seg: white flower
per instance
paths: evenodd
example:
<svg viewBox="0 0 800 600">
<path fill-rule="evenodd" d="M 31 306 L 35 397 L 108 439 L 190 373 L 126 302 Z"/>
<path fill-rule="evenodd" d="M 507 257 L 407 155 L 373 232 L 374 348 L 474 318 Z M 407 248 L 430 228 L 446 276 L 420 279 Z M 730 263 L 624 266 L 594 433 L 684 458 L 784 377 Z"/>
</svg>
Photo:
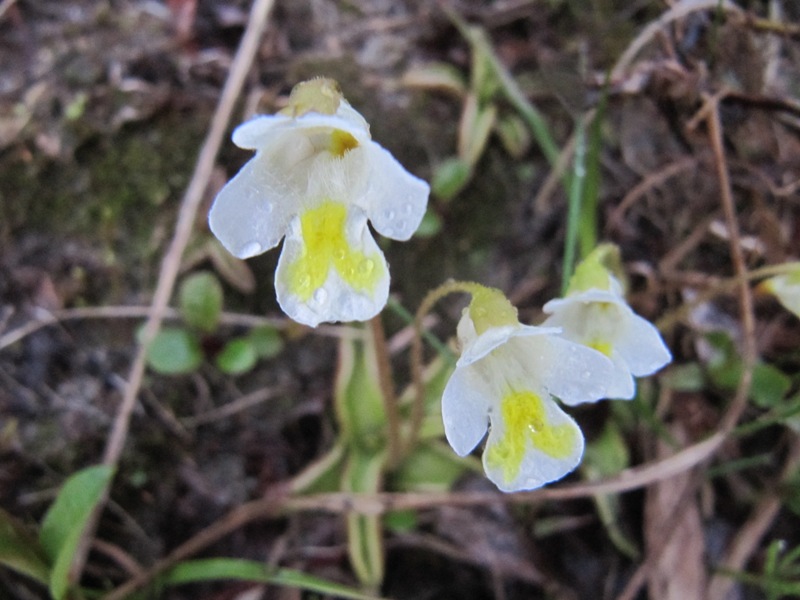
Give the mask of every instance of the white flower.
<svg viewBox="0 0 800 600">
<path fill-rule="evenodd" d="M 407 172 L 386 150 L 371 140 L 367 122 L 342 97 L 334 81 L 314 80 L 295 87 L 286 113 L 256 117 L 235 129 L 232 141 L 242 148 L 257 150 L 255 155 L 218 194 L 209 214 L 209 227 L 227 249 L 238 258 L 248 258 L 273 248 L 286 236 L 275 279 L 278 302 L 289 317 L 312 327 L 324 321 L 367 320 L 382 310 L 388 296 L 389 276 L 386 262 L 367 226 L 368 219 L 380 234 L 398 240 L 409 240 L 424 215 L 429 191 L 428 184 Z"/>
<path fill-rule="evenodd" d="M 517 322 L 515 310 L 499 292 L 487 289 L 483 294 L 476 294 L 459 322 L 458 333 L 462 354 L 443 394 L 442 411 L 446 438 L 457 454 L 463 456 L 471 452 L 490 428 L 482 460 L 487 476 L 504 492 L 536 488 L 563 477 L 580 463 L 584 446 L 583 435 L 575 422 L 554 402 L 553 395 L 568 405 L 597 400 L 604 395 L 613 369 L 609 360 L 599 352 L 561 338 L 557 328 L 526 326 Z"/>
<path fill-rule="evenodd" d="M 608 274 L 608 289 L 591 288 L 587 290 L 567 294 L 565 298 L 551 300 L 543 306 L 543 311 L 551 315 L 544 321 L 543 326 L 560 327 L 564 338 L 598 350 L 610 358 L 614 366 L 614 372 L 605 394 L 607 398 L 630 399 L 635 395 L 634 376 L 639 377 L 651 374 L 661 368 L 671 360 L 671 355 L 654 325 L 634 313 L 623 298 L 620 284 Z"/>
<path fill-rule="evenodd" d="M 760 283 L 757 289 L 770 293 L 776 297 L 782 306 L 800 318 L 800 264 L 792 263 L 792 270 L 786 273 L 768 278 Z"/>
</svg>

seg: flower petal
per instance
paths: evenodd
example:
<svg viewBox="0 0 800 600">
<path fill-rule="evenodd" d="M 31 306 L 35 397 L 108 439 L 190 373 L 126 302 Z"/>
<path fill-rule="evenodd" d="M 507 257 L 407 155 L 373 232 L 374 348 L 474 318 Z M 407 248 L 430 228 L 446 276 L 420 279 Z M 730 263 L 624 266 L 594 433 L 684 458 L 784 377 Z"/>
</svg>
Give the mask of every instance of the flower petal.
<svg viewBox="0 0 800 600">
<path fill-rule="evenodd" d="M 245 149 L 264 149 L 274 142 L 276 138 L 288 131 L 298 136 L 308 136 L 310 130 L 318 129 L 323 130 L 342 130 L 351 134 L 362 144 L 370 141 L 369 127 L 361 115 L 345 102 L 347 108 L 342 108 L 333 115 L 326 115 L 312 112 L 296 118 L 281 114 L 271 115 L 259 115 L 240 125 L 234 131 L 232 137 L 234 143 L 238 146 Z"/>
<path fill-rule="evenodd" d="M 501 346 L 513 338 L 547 335 L 555 335 L 560 333 L 560 329 L 555 327 L 546 327 L 517 324 L 488 328 L 482 335 L 477 335 L 468 311 L 465 310 L 457 327 L 458 337 L 462 347 L 461 355 L 458 361 L 458 366 L 467 366 L 486 356 L 495 349 Z"/>
<path fill-rule="evenodd" d="M 444 390 L 442 400 L 442 414 L 446 437 L 450 445 L 459 456 L 464 456 L 470 453 L 484 436 L 487 431 L 490 395 L 486 382 L 480 376 L 479 372 L 469 367 L 457 368 L 451 376 Z"/>
<path fill-rule="evenodd" d="M 625 361 L 632 374 L 638 377 L 653 373 L 671 361 L 671 355 L 656 327 L 645 319 L 632 312 L 623 330 L 615 341 L 615 349 Z"/>
<path fill-rule="evenodd" d="M 545 392 L 523 389 L 510 392 L 498 399 L 497 406 L 491 417 L 491 428 L 483 458 L 484 468 L 489 478 L 504 492 L 534 489 L 563 477 L 578 465 L 583 454 L 584 442 L 583 435 L 577 425 Z"/>
<path fill-rule="evenodd" d="M 270 167 L 270 154 L 258 153 L 220 190 L 209 212 L 209 228 L 228 251 L 239 258 L 248 258 L 264 252 L 277 245 L 284 234 L 298 201 L 296 194 L 286 183 L 274 175 Z"/>
<path fill-rule="evenodd" d="M 547 391 L 569 405 L 595 401 L 606 396 L 609 381 L 614 379 L 614 367 L 611 360 L 596 350 L 554 335 L 513 339 L 508 346 L 508 354 L 521 362 L 523 367 L 529 370 L 532 380 L 538 380 Z"/>
<path fill-rule="evenodd" d="M 383 235 L 390 238 L 403 241 L 408 240 L 417 229 L 425 213 L 430 189 L 426 182 L 409 173 L 389 152 L 375 142 L 364 144 L 365 160 L 370 164 L 370 173 L 369 186 L 365 194 L 358 203 L 362 206 L 376 230 Z"/>
<path fill-rule="evenodd" d="M 372 318 L 384 307 L 388 297 L 389 283 L 388 267 L 382 253 L 373 239 L 367 226 L 366 217 L 360 209 L 337 202 L 326 200 L 316 206 L 306 210 L 292 220 L 277 267 L 275 282 L 278 301 L 286 314 L 296 321 L 314 327 L 324 321 L 363 321 Z"/>
<path fill-rule="evenodd" d="M 614 399 L 627 400 L 633 398 L 635 391 L 635 381 L 626 361 L 622 358 L 618 352 L 613 352 L 610 358 L 614 366 L 613 374 L 610 379 L 605 393 L 605 398 Z"/>
</svg>

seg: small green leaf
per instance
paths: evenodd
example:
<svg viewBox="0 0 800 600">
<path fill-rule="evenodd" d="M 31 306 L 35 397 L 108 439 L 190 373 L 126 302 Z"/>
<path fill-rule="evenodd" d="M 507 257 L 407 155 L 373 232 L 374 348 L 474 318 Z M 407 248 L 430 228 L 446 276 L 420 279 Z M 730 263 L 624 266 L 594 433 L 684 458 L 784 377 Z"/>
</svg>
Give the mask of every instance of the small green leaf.
<svg viewBox="0 0 800 600">
<path fill-rule="evenodd" d="M 494 64 L 496 58 L 493 53 L 491 46 L 487 39 L 482 43 L 474 43 L 472 46 L 472 57 L 471 90 L 477 94 L 479 100 L 483 103 L 488 102 L 497 93 L 500 88 L 500 82 Z M 469 34 L 474 38 L 479 38 L 485 35 L 481 29 L 477 27 L 469 27 Z"/>
<path fill-rule="evenodd" d="M 153 370 L 161 374 L 172 375 L 190 373 L 199 367 L 202 361 L 202 353 L 197 339 L 183 328 L 165 328 L 160 331 L 147 349 L 147 362 Z"/>
<path fill-rule="evenodd" d="M 217 326 L 222 309 L 223 299 L 223 290 L 217 278 L 211 272 L 199 272 L 189 276 L 182 282 L 179 292 L 179 302 L 181 313 L 187 324 L 205 332 L 212 332 Z"/>
<path fill-rule="evenodd" d="M 166 574 L 162 581 L 165 585 L 175 585 L 216 580 L 234 580 L 258 582 L 289 587 L 351 600 L 381 600 L 378 597 L 363 593 L 357 590 L 294 570 L 281 568 L 272 568 L 260 562 L 229 558 L 212 558 L 187 561 L 178 564 Z"/>
<path fill-rule="evenodd" d="M 61 600 L 66 594 L 69 583 L 69 572 L 81 534 L 88 520 L 110 482 L 114 471 L 110 466 L 99 465 L 87 468 L 74 474 L 67 479 L 53 504 L 49 508 L 43 520 L 39 537 L 39 541 L 53 565 L 50 577 L 50 592 L 55 600 Z"/>
<path fill-rule="evenodd" d="M 0 564 L 4 565 L 45 585 L 49 583 L 50 573 L 46 556 L 38 541 L 27 531 L 25 527 L 12 516 L 0 509 Z"/>
<path fill-rule="evenodd" d="M 431 184 L 432 191 L 435 196 L 445 201 L 449 201 L 453 198 L 465 187 L 472 175 L 471 168 L 469 164 L 459 158 L 453 157 L 446 160 L 436 167 Z"/>
<path fill-rule="evenodd" d="M 776 406 L 782 402 L 791 387 L 791 379 L 778 368 L 766 363 L 759 363 L 754 367 L 752 384 L 750 394 L 755 404 L 762 408 L 771 408 Z"/>
<path fill-rule="evenodd" d="M 396 533 L 406 533 L 414 530 L 418 524 L 418 520 L 416 511 L 410 509 L 404 510 L 391 511 L 385 514 L 383 521 L 386 528 Z"/>
<path fill-rule="evenodd" d="M 283 349 L 284 345 L 283 339 L 278 330 L 271 326 L 267 325 L 263 325 L 255 328 L 250 331 L 247 337 L 253 346 L 259 358 L 267 359 L 272 358 L 280 354 Z"/>
<path fill-rule="evenodd" d="M 250 371 L 256 364 L 258 357 L 254 346 L 250 339 L 246 338 L 236 338 L 227 343 L 216 357 L 216 364 L 219 369 L 227 374 L 236 375 Z"/>
<path fill-rule="evenodd" d="M 380 384 L 374 346 L 368 335 L 364 340 L 343 338 L 339 346 L 339 361 L 336 377 L 334 403 L 337 419 L 341 428 L 341 436 L 351 446 L 369 451 L 375 451 L 385 446 L 386 417 Z"/>
<path fill-rule="evenodd" d="M 695 362 L 687 363 L 673 366 L 660 377 L 661 384 L 675 391 L 690 392 L 695 392 L 703 390 L 706 384 L 704 374 L 699 364 Z"/>
<path fill-rule="evenodd" d="M 448 448 L 444 449 L 434 443 L 429 443 L 417 447 L 392 476 L 392 487 L 401 491 L 439 492 L 449 490 L 458 478 L 462 476 L 468 468 L 466 459 L 457 456 Z"/>
<path fill-rule="evenodd" d="M 511 114 L 499 119 L 496 125 L 496 131 L 501 142 L 505 150 L 512 158 L 521 159 L 530 149 L 532 141 L 530 133 L 527 126 L 521 118 L 515 114 Z"/>
<path fill-rule="evenodd" d="M 439 233 L 442 227 L 442 220 L 436 212 L 432 211 L 429 207 L 415 233 L 415 236 L 421 238 L 428 238 L 433 237 Z"/>
<path fill-rule="evenodd" d="M 352 567 L 362 584 L 370 588 L 377 589 L 383 580 L 384 570 L 384 550 L 380 516 L 376 514 L 366 514 L 348 513 L 347 518 L 348 544 L 348 553 Z M 363 452 L 353 448 L 347 458 L 342 484 L 342 491 L 374 493 L 380 489 L 382 474 L 386 457 L 385 452 Z"/>
<path fill-rule="evenodd" d="M 341 481 L 345 450 L 344 445 L 340 440 L 323 456 L 304 468 L 302 472 L 292 478 L 291 494 L 308 494 L 339 491 Z"/>
<path fill-rule="evenodd" d="M 487 106 L 480 106 L 476 97 L 470 94 L 464 106 L 459 126 L 458 147 L 458 155 L 466 164 L 473 166 L 478 162 L 485 149 L 496 119 L 497 109 L 492 103 Z"/>
<path fill-rule="evenodd" d="M 589 479 L 592 480 L 615 475 L 630 465 L 630 457 L 627 445 L 616 423 L 612 420 L 608 420 L 601 434 L 586 445 L 582 468 L 587 474 Z"/>
</svg>

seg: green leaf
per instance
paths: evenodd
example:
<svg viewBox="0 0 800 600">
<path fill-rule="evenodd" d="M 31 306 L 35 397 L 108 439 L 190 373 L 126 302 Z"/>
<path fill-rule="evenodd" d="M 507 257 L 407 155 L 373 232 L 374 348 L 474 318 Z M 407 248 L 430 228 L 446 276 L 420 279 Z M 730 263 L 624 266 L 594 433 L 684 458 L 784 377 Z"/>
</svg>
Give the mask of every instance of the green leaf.
<svg viewBox="0 0 800 600">
<path fill-rule="evenodd" d="M 432 193 L 437 197 L 444 201 L 448 201 L 455 197 L 467 184 L 472 175 L 471 168 L 469 164 L 459 158 L 454 157 L 447 159 L 436 167 L 433 176 L 431 184 Z"/>
<path fill-rule="evenodd" d="M 414 235 L 419 238 L 428 238 L 433 237 L 439 233 L 442 227 L 442 220 L 440 216 L 429 207 Z"/>
<path fill-rule="evenodd" d="M 275 357 L 283 350 L 284 344 L 283 339 L 277 329 L 268 325 L 264 325 L 252 329 L 247 336 L 254 348 L 259 358 L 267 359 Z"/>
<path fill-rule="evenodd" d="M 673 366 L 660 377 L 660 381 L 662 385 L 675 391 L 690 392 L 697 392 L 703 390 L 706 384 L 705 377 L 702 369 L 698 363 L 694 362 L 687 363 Z"/>
<path fill-rule="evenodd" d="M 199 367 L 202 361 L 202 352 L 196 338 L 184 329 L 172 327 L 174 328 L 163 328 L 151 343 L 147 350 L 147 361 L 151 368 L 160 374 L 173 375 L 190 373 Z"/>
<path fill-rule="evenodd" d="M 485 149 L 496 120 L 497 111 L 495 105 L 480 106 L 476 97 L 470 93 L 464 106 L 459 126 L 458 147 L 458 155 L 467 165 L 474 167 L 479 160 Z"/>
<path fill-rule="evenodd" d="M 337 419 L 341 428 L 341 436 L 352 447 L 370 451 L 375 451 L 385 446 L 386 418 L 374 349 L 371 336 L 366 336 L 363 340 L 355 339 L 342 339 L 339 348 L 339 361 L 336 378 L 334 401 Z"/>
<path fill-rule="evenodd" d="M 449 447 L 443 448 L 435 443 L 428 443 L 417 447 L 392 476 L 392 487 L 402 491 L 436 492 L 447 491 L 468 468 L 466 460 L 454 454 Z"/>
<path fill-rule="evenodd" d="M 308 494 L 339 491 L 341 481 L 345 450 L 344 444 L 339 440 L 326 454 L 304 468 L 302 472 L 291 479 L 292 483 L 291 494 Z"/>
<path fill-rule="evenodd" d="M 387 512 L 384 516 L 383 522 L 386 528 L 395 533 L 404 533 L 413 531 L 418 524 L 417 511 L 410 509 Z"/>
<path fill-rule="evenodd" d="M 762 408 L 772 408 L 782 402 L 791 387 L 791 379 L 778 368 L 766 363 L 759 363 L 754 367 L 752 384 L 750 394 L 755 404 Z"/>
<path fill-rule="evenodd" d="M 612 420 L 608 420 L 600 436 L 589 442 L 586 446 L 582 467 L 590 480 L 594 480 L 615 475 L 630 465 L 630 457 L 627 445 L 616 423 Z"/>
<path fill-rule="evenodd" d="M 612 420 L 608 420 L 604 429 L 599 437 L 587 444 L 581 469 L 590 481 L 617 474 L 630 464 L 630 457 L 626 443 L 616 423 Z M 598 514 L 605 528 L 610 540 L 621 553 L 630 558 L 638 558 L 639 552 L 636 545 L 620 526 L 620 509 L 618 496 L 612 495 L 596 494 L 594 500 Z"/>
<path fill-rule="evenodd" d="M 530 150 L 531 144 L 531 136 L 527 127 L 520 117 L 515 114 L 511 114 L 499 119 L 496 125 L 496 131 L 501 142 L 507 153 L 514 159 L 520 159 Z"/>
<path fill-rule="evenodd" d="M 44 551 L 36 539 L 27 530 L 22 524 L 9 514 L 0 509 L 0 564 L 4 565 L 45 585 L 49 583 L 50 571 Z"/>
<path fill-rule="evenodd" d="M 223 299 L 223 290 L 217 278 L 211 272 L 199 272 L 189 276 L 182 282 L 179 292 L 179 304 L 181 313 L 187 324 L 205 332 L 211 332 L 217 327 L 222 309 Z"/>
<path fill-rule="evenodd" d="M 215 361 L 218 368 L 225 373 L 232 375 L 236 375 L 248 372 L 254 367 L 258 359 L 254 345 L 249 338 L 238 338 L 232 340 L 227 343 L 216 357 Z"/>
<path fill-rule="evenodd" d="M 39 540 L 53 566 L 50 578 L 50 592 L 55 600 L 62 600 L 67 592 L 69 581 L 69 572 L 81 534 L 90 516 L 102 497 L 113 476 L 113 469 L 109 466 L 99 465 L 87 468 L 74 474 L 67 479 L 53 504 L 49 508 L 43 520 Z"/>
<path fill-rule="evenodd" d="M 165 575 L 161 582 L 167 585 L 175 585 L 216 580 L 233 580 L 259 582 L 300 589 L 321 594 L 325 594 L 340 598 L 356 600 L 380 600 L 380 598 L 369 594 L 295 570 L 280 568 L 272 568 L 259 562 L 229 558 L 212 558 L 187 561 L 178 564 Z"/>
<path fill-rule="evenodd" d="M 380 515 L 348 513 L 347 518 L 348 544 L 348 553 L 352 567 L 362 584 L 376 590 L 383 580 L 384 570 L 384 554 Z M 352 447 L 346 463 L 342 484 L 342 492 L 376 493 L 380 488 L 386 456 L 386 452 L 364 452 Z"/>
</svg>

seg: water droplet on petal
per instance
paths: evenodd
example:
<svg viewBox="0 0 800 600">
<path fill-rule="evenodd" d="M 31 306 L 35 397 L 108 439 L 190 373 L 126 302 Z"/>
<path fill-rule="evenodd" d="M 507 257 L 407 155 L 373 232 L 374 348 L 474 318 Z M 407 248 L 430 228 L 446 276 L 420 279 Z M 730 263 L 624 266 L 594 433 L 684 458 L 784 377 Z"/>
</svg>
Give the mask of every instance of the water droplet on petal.
<svg viewBox="0 0 800 600">
<path fill-rule="evenodd" d="M 374 261 L 371 259 L 365 259 L 360 262 L 358 266 L 358 270 L 361 275 L 367 275 L 371 274 L 374 269 L 375 265 Z"/>
<path fill-rule="evenodd" d="M 413 209 L 412 205 L 410 203 L 406 203 L 403 208 L 403 212 L 407 215 L 409 215 L 412 213 Z"/>
<path fill-rule="evenodd" d="M 258 254 L 263 251 L 262 245 L 259 242 L 253 241 L 244 245 L 240 251 L 240 255 L 245 258 L 247 258 Z"/>
<path fill-rule="evenodd" d="M 301 279 L 299 283 L 299 289 L 302 290 L 306 290 L 310 287 L 311 281 L 311 277 L 308 275 L 304 275 Z"/>
<path fill-rule="evenodd" d="M 406 226 L 406 222 L 403 220 L 401 220 L 397 222 L 397 228 L 401 231 L 403 231 L 404 230 Z"/>
<path fill-rule="evenodd" d="M 386 219 L 390 220 L 394 219 L 395 215 L 395 212 L 392 210 L 386 210 L 384 214 L 386 218 Z"/>
<path fill-rule="evenodd" d="M 327 291 L 323 288 L 319 288 L 313 293 L 314 300 L 318 303 L 322 304 L 326 302 L 328 295 Z"/>
<path fill-rule="evenodd" d="M 335 253 L 335 258 L 338 260 L 344 260 L 346 257 L 346 253 L 344 249 L 338 249 Z"/>
</svg>

